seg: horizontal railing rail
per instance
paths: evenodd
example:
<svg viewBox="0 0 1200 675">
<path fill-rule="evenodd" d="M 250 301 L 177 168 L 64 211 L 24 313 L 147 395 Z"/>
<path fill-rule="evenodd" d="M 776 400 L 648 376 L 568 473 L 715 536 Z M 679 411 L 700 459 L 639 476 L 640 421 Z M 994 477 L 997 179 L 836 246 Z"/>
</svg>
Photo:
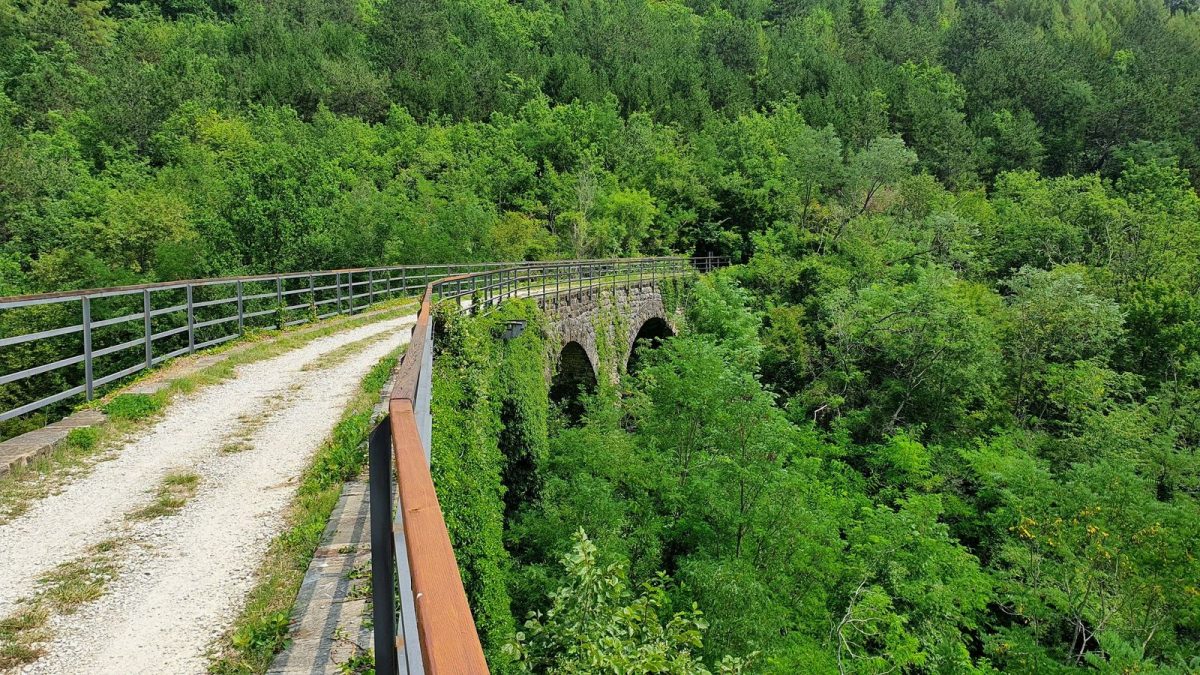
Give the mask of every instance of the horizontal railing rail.
<svg viewBox="0 0 1200 675">
<path fill-rule="evenodd" d="M 397 266 L 200 279 L 5 297 L 0 297 L 0 423 L 78 398 L 93 400 L 98 389 L 176 357 L 219 345 L 244 335 L 247 328 L 278 329 L 363 310 L 386 300 L 421 292 L 432 280 L 484 271 L 520 268 L 531 263 L 467 263 L 461 264 Z"/>
<path fill-rule="evenodd" d="M 729 263 L 727 258 L 654 258 L 532 263 L 446 277 L 427 283 L 410 343 L 402 359 L 385 416 L 371 434 L 369 443 L 374 651 L 376 673 L 487 673 L 488 669 L 430 472 L 432 431 L 431 403 L 433 355 L 432 307 L 438 301 L 451 300 L 474 311 L 486 311 L 506 299 L 523 297 L 539 299 L 598 288 L 630 286 L 696 271 L 706 272 Z M 398 510 L 393 507 L 393 493 L 399 500 Z"/>
</svg>

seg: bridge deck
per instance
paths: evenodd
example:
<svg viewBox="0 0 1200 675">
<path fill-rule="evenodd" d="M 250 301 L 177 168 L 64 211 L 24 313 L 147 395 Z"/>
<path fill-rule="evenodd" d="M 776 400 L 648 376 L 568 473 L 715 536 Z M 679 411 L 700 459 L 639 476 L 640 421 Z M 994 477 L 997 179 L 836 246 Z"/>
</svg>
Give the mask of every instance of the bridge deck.
<svg viewBox="0 0 1200 675">
<path fill-rule="evenodd" d="M 32 648 L 44 653 L 22 672 L 205 673 L 210 645 L 228 628 L 244 602 L 269 544 L 281 531 L 300 476 L 349 403 L 362 376 L 385 354 L 413 338 L 386 403 L 388 415 L 372 435 L 373 472 L 383 471 L 375 486 L 396 479 L 398 511 L 388 511 L 386 488 L 371 507 L 380 509 L 371 538 L 389 542 L 373 549 L 374 651 L 378 663 L 405 661 L 408 671 L 484 672 L 486 667 L 429 471 L 432 335 L 431 302 L 447 299 L 490 306 L 512 297 L 560 298 L 600 288 L 629 288 L 666 277 L 711 269 L 718 259 L 659 258 L 538 263 L 442 279 L 428 285 L 418 315 L 372 321 L 239 369 L 233 378 L 182 397 L 139 437 L 119 444 L 83 475 L 67 477 L 60 492 L 36 501 L 28 511 L 0 525 L 0 617 L 54 605 L 45 599 L 46 578 L 83 568 L 85 579 L 105 578 L 108 588 L 52 617 Z M 179 504 L 146 518 L 153 511 L 182 473 L 195 490 Z M 384 608 L 394 602 L 392 572 L 399 576 L 401 621 Z M 347 518 L 357 513 L 350 492 L 341 514 Z M 346 550 L 338 564 L 357 564 L 357 551 Z M 301 598 L 301 615 L 321 608 Z M 330 635 L 312 638 L 318 651 Z M 324 588 L 338 588 L 337 579 L 327 577 Z M 277 296 L 291 293 L 277 280 Z M 347 526 L 353 532 L 361 521 L 352 517 Z M 187 329 L 191 335 L 191 286 Z"/>
<path fill-rule="evenodd" d="M 238 367 L 235 377 L 174 400 L 159 419 L 134 438 L 118 444 L 85 474 L 66 478 L 59 492 L 34 502 L 26 512 L 0 525 L 0 618 L 19 614 L 36 605 L 45 575 L 63 570 L 62 564 L 109 570 L 110 581 L 99 598 L 79 605 L 73 614 L 52 612 L 40 648 L 45 654 L 27 668 L 32 673 L 206 673 L 209 645 L 230 626 L 243 605 L 268 545 L 283 529 L 285 513 L 297 489 L 299 476 L 331 431 L 368 369 L 409 337 L 413 315 L 378 320 L 325 337 L 266 360 Z M 178 509 L 156 517 L 143 517 L 145 507 L 153 505 L 165 477 L 183 472 L 197 476 L 195 494 Z"/>
</svg>

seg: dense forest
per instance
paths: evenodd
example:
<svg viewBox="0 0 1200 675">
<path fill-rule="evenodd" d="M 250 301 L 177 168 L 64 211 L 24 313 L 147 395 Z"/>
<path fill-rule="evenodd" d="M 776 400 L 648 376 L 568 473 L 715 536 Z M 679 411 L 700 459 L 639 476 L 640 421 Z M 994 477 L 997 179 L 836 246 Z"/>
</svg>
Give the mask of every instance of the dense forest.
<svg viewBox="0 0 1200 675">
<path fill-rule="evenodd" d="M 0 295 L 203 276 L 403 263 L 691 253 L 731 255 L 738 265 L 677 290 L 683 331 L 640 359 L 636 371 L 594 392 L 580 421 L 552 409 L 542 375 L 537 329 L 505 346 L 492 339 L 488 321 L 442 316 L 434 471 L 477 621 L 495 671 L 542 672 L 1197 672 L 1200 668 L 1200 11 L 1195 0 L 712 0 L 270 0 L 0 0 Z M 538 316 L 516 302 L 491 320 Z"/>
<path fill-rule="evenodd" d="M 941 204 L 922 203 L 904 217 L 968 229 L 997 221 L 1048 247 L 1029 259 L 1012 249 L 990 267 L 1076 262 L 1092 245 L 1069 228 L 1018 221 L 1005 209 L 1029 209 L 1043 190 L 1105 194 L 1142 219 L 1159 220 L 1158 204 L 1130 198 L 1132 165 L 1142 182 L 1162 179 L 1173 189 L 1200 169 L 1200 21 L 1194 0 L 1025 0 L 951 2 L 807 0 L 722 2 L 426 0 L 403 2 L 372 0 L 0 0 L 0 294 L 212 275 L 394 263 L 704 251 L 747 256 L 756 249 L 752 237 L 784 224 L 814 233 L 894 206 L 897 182 L 909 173 L 979 206 L 957 208 L 953 226 Z M 1036 171 L 1046 177 L 1074 176 L 1084 183 L 1046 183 L 1012 171 Z"/>
</svg>

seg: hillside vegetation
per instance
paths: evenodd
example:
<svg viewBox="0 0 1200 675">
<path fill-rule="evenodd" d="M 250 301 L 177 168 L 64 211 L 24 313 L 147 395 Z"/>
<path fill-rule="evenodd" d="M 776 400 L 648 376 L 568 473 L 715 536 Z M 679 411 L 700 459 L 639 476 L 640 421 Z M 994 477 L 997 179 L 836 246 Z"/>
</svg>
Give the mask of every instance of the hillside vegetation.
<svg viewBox="0 0 1200 675">
<path fill-rule="evenodd" d="M 488 321 L 540 318 L 520 302 L 488 320 L 441 316 L 433 470 L 480 631 L 495 671 L 872 673 L 1053 672 L 1196 672 L 1200 665 L 1200 13 L 1194 0 L 772 1 L 242 0 L 0 0 L 0 295 L 210 275 L 401 263 L 678 253 L 727 254 L 740 264 L 679 291 L 683 328 L 616 385 L 600 387 L 579 424 L 550 409 L 539 330 L 501 345 Z"/>
<path fill-rule="evenodd" d="M 1190 0 L 1008 0 L 996 3 L 750 0 L 739 2 L 421 0 L 400 3 L 375 0 L 0 0 L 0 294 L 212 275 L 414 262 L 705 251 L 745 254 L 754 249 L 748 236 L 784 222 L 812 231 L 896 203 L 894 185 L 909 174 L 927 176 L 977 203 L 995 183 L 1005 200 L 1026 204 L 1031 177 L 1000 180 L 1010 170 L 1089 177 L 1059 190 L 1110 190 L 1128 166 L 1157 167 L 1168 190 L 1200 168 L 1200 21 Z M 1068 232 L 1021 223 L 1024 238 L 1047 246 L 1035 259 L 996 259 L 999 264 L 1066 262 L 1088 243 Z M 962 219 L 986 227 L 999 209 L 980 206 Z M 1157 208 L 1125 197 L 1118 194 L 1133 213 Z M 916 217 L 934 208 L 927 193 Z"/>
</svg>

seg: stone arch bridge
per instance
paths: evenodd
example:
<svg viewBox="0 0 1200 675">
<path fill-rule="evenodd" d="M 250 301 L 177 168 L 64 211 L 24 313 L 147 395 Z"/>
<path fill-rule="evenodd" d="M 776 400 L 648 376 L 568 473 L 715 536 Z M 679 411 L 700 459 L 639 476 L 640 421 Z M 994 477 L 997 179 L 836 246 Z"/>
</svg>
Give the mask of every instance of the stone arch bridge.
<svg viewBox="0 0 1200 675">
<path fill-rule="evenodd" d="M 622 374 L 636 369 L 639 354 L 678 331 L 679 312 L 668 305 L 663 288 L 674 280 L 649 280 L 616 287 L 595 286 L 564 294 L 548 295 L 539 301 L 547 317 L 546 364 L 546 379 L 550 386 L 550 399 L 562 406 L 570 419 L 578 420 L 583 415 L 580 393 L 594 393 L 600 381 L 616 384 Z"/>
<path fill-rule="evenodd" d="M 561 399 L 600 380 L 615 383 L 621 375 L 635 368 L 639 353 L 657 340 L 676 334 L 680 313 L 665 300 L 663 281 L 646 281 L 613 288 L 594 286 L 569 293 L 544 297 L 540 302 L 547 316 L 547 379 L 552 383 L 552 398 Z"/>
</svg>

